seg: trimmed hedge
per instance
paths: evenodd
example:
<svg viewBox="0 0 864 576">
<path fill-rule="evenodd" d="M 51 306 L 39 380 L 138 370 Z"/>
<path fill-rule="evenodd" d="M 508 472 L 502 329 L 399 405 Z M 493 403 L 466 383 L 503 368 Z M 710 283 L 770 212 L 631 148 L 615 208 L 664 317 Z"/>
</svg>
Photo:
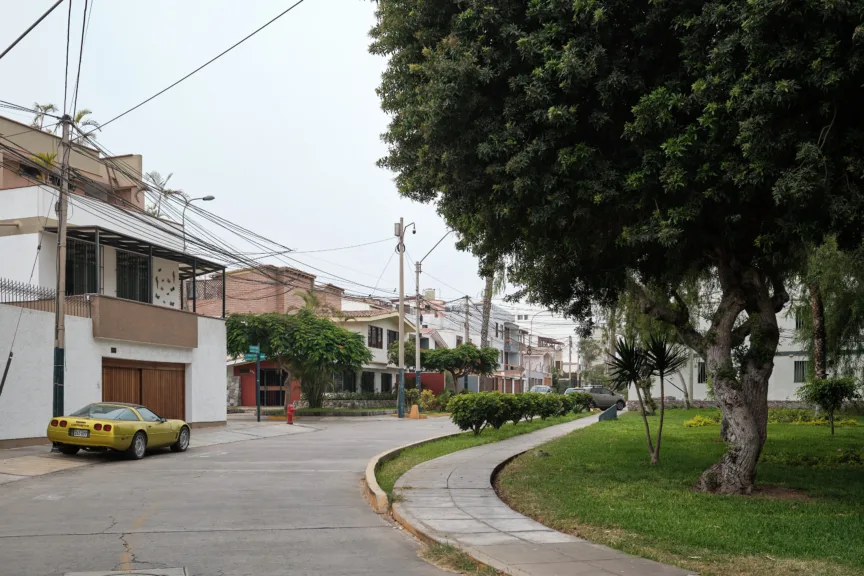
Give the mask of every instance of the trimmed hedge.
<svg viewBox="0 0 864 576">
<path fill-rule="evenodd" d="M 503 394 L 499 392 L 483 392 L 468 394 L 459 394 L 452 397 L 447 404 L 447 411 L 451 413 L 451 420 L 462 430 L 471 430 L 478 436 L 487 425 L 497 429 L 511 421 L 515 426 L 524 419 L 530 421 L 537 415 L 544 420 L 550 417 L 565 415 L 572 411 L 578 413 L 582 411 L 587 404 L 584 399 L 576 395 L 564 396 L 553 394 L 526 393 L 516 394 Z"/>
</svg>

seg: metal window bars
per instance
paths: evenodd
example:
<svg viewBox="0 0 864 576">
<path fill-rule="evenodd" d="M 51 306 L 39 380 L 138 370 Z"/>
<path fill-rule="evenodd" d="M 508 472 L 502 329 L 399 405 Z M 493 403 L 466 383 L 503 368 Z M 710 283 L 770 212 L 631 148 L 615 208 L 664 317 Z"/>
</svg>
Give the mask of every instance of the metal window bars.
<svg viewBox="0 0 864 576">
<path fill-rule="evenodd" d="M 52 288 L 32 285 L 10 279 L 0 278 L 0 304 L 4 305 L 15 306 L 37 311 L 55 313 L 56 290 Z M 65 297 L 65 312 L 67 316 L 74 316 L 86 318 L 90 318 L 90 300 L 89 295 L 84 294 L 80 295 L 73 295 Z"/>
</svg>

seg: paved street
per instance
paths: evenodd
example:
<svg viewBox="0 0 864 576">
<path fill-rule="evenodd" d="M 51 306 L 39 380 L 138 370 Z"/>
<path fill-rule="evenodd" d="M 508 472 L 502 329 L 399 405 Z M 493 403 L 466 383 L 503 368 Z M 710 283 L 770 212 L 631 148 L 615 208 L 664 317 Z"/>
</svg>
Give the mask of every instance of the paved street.
<svg viewBox="0 0 864 576">
<path fill-rule="evenodd" d="M 362 495 L 360 481 L 367 460 L 379 452 L 398 445 L 449 431 L 452 426 L 444 417 L 410 422 L 389 418 L 303 420 L 309 432 L 190 448 L 184 455 L 164 451 L 136 462 L 108 457 L 95 464 L 0 484 L 0 575 L 62 576 L 68 573 L 119 570 L 185 568 L 194 576 L 386 574 L 444 574 L 416 557 L 417 544 L 372 511 Z M 286 424 L 272 423 L 273 434 Z"/>
</svg>

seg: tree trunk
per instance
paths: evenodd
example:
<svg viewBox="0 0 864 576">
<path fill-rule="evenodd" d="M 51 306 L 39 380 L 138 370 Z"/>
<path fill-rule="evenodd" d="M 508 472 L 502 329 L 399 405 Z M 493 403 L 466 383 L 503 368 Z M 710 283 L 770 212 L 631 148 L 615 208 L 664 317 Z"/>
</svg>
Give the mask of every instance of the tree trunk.
<svg viewBox="0 0 864 576">
<path fill-rule="evenodd" d="M 751 494 L 755 482 L 756 466 L 767 436 L 767 388 L 779 339 L 774 301 L 771 297 L 765 281 L 756 270 L 748 269 L 735 278 L 730 275 L 720 280 L 725 283 L 723 296 L 714 315 L 711 328 L 705 338 L 705 351 L 707 367 L 712 377 L 713 389 L 727 423 L 726 439 L 727 451 L 718 462 L 702 474 L 697 486 L 700 490 L 724 494 Z M 733 345 L 732 331 L 738 315 L 746 309 L 748 315 L 749 335 L 749 347 L 743 358 L 739 373 L 733 366 L 731 352 Z"/>
<path fill-rule="evenodd" d="M 829 412 L 829 418 L 831 431 L 831 435 L 833 436 L 835 432 L 834 427 L 834 412 L 833 410 Z"/>
<path fill-rule="evenodd" d="M 660 371 L 660 414 L 659 419 L 657 440 L 654 452 L 654 457 L 652 457 L 652 464 L 659 464 L 664 419 L 665 413 L 665 374 Z"/>
<path fill-rule="evenodd" d="M 687 410 L 691 409 L 692 405 L 691 406 L 691 401 L 687 384 L 682 373 L 679 370 L 678 375 L 682 385 L 682 391 L 684 396 L 685 408 Z"/>
<path fill-rule="evenodd" d="M 826 379 L 826 333 L 824 315 L 824 306 L 822 296 L 819 287 L 815 282 L 808 285 L 812 320 L 813 356 L 814 376 L 818 379 Z"/>
<path fill-rule="evenodd" d="M 641 413 L 644 425 L 649 452 L 651 455 L 651 463 L 655 464 L 655 453 L 650 432 L 649 424 L 647 419 L 646 408 L 641 395 L 639 384 L 634 381 L 634 385 L 641 408 L 640 413 Z"/>
<path fill-rule="evenodd" d="M 481 347 L 485 347 L 489 346 L 489 328 L 491 312 L 491 302 L 493 293 L 494 272 L 485 277 L 486 281 L 483 298 L 483 313 L 481 331 Z"/>
</svg>

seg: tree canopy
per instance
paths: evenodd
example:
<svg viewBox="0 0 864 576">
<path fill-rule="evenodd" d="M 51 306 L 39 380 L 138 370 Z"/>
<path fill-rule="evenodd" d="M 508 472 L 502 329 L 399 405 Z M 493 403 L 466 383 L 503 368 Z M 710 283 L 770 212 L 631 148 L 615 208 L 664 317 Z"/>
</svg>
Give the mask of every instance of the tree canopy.
<svg viewBox="0 0 864 576">
<path fill-rule="evenodd" d="M 326 318 L 317 317 L 311 309 L 303 308 L 295 314 L 234 314 L 229 316 L 226 322 L 228 350 L 229 355 L 238 356 L 247 352 L 250 345 L 259 345 L 261 352 L 278 363 L 282 371 L 291 373 L 300 380 L 301 387 L 311 407 L 320 407 L 323 402 L 323 396 L 332 380 L 333 373 L 341 371 L 358 370 L 373 358 L 360 334 L 346 330 Z"/>
<path fill-rule="evenodd" d="M 400 193 L 410 198 L 437 204 L 437 208 L 486 267 L 506 256 L 511 279 L 534 302 L 590 322 L 592 305 L 612 306 L 624 290 L 635 289 L 643 311 L 675 327 L 681 341 L 706 359 L 716 396 L 729 421 L 728 452 L 700 481 L 702 489 L 749 494 L 767 429 L 767 388 L 779 336 L 776 314 L 789 300 L 785 281 L 802 266 L 807 245 L 818 245 L 825 233 L 835 233 L 841 246 L 860 241 L 864 155 L 864 109 L 859 105 L 864 77 L 864 3 L 757 0 L 696 1 L 552 0 L 543 2 L 455 0 L 379 0 L 371 50 L 390 59 L 379 90 L 383 109 L 393 117 L 384 138 L 389 148 L 380 164 L 394 172 Z M 717 278 L 721 289 L 707 331 L 697 329 L 678 287 L 705 276 Z M 732 349 L 747 341 L 739 370 L 733 366 Z"/>
<path fill-rule="evenodd" d="M 451 348 L 421 349 L 421 367 L 423 371 L 438 372 L 449 372 L 456 381 L 466 375 L 490 376 L 497 368 L 499 353 L 498 349 L 491 347 L 480 348 L 470 343 Z M 415 357 L 412 346 L 407 346 L 405 357 L 406 368 L 414 369 Z M 394 343 L 388 350 L 388 359 L 390 363 L 398 365 L 398 343 Z"/>
</svg>

